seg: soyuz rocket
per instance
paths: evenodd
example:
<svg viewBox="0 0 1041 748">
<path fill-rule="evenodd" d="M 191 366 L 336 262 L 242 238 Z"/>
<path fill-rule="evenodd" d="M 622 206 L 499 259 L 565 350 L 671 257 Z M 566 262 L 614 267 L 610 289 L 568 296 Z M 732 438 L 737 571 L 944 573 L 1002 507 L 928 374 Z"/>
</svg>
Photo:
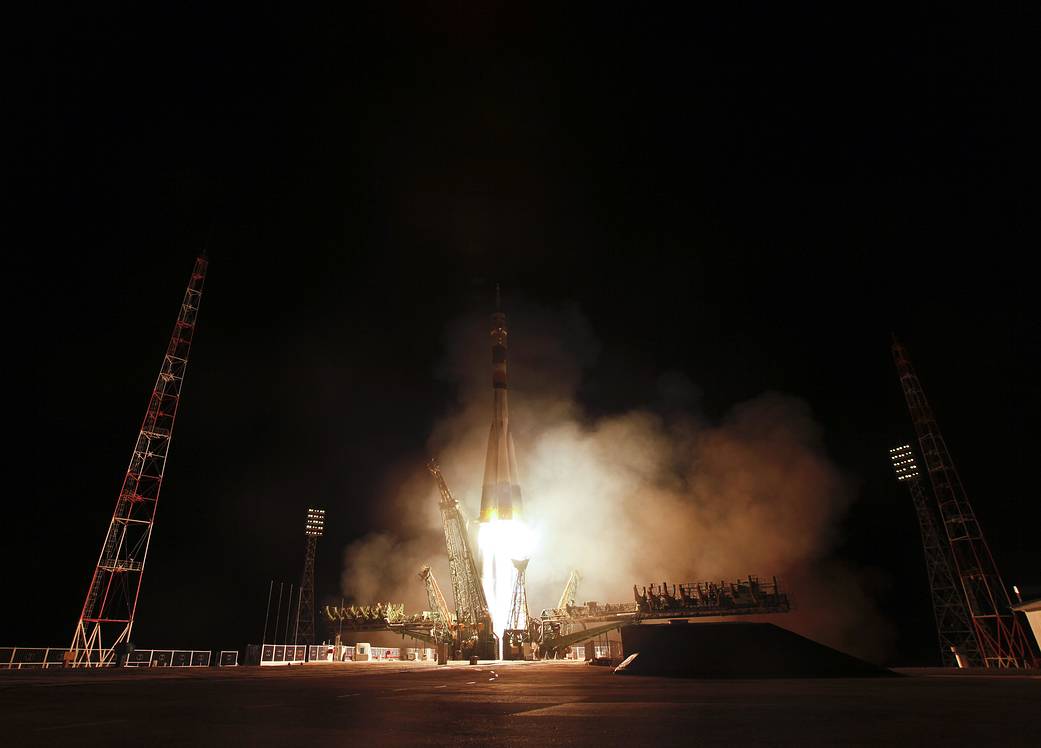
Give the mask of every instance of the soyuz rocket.
<svg viewBox="0 0 1041 748">
<path fill-rule="evenodd" d="M 506 317 L 498 306 L 498 288 L 496 313 L 492 315 L 491 343 L 492 351 L 492 380 L 494 399 L 494 408 L 488 443 L 480 509 L 479 522 L 483 523 L 495 520 L 510 520 L 522 518 L 522 503 L 513 438 L 510 430 L 507 391 L 507 340 Z"/>
</svg>

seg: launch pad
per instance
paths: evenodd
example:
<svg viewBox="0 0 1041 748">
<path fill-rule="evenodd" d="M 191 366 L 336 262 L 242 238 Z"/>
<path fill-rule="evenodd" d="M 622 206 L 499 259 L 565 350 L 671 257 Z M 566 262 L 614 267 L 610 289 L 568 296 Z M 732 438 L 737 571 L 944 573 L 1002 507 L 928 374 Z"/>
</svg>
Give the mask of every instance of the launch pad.
<svg viewBox="0 0 1041 748">
<path fill-rule="evenodd" d="M 576 604 L 579 570 L 572 570 L 557 605 L 536 616 L 529 611 L 525 581 L 532 541 L 524 519 L 523 502 L 508 409 L 506 316 L 499 306 L 497 292 L 497 308 L 492 317 L 491 342 L 493 413 L 487 448 L 477 533 L 479 553 L 475 553 L 468 521 L 435 459 L 426 464 L 438 487 L 440 511 L 449 567 L 454 608 L 450 606 L 429 565 L 421 567 L 418 574 L 426 589 L 428 610 L 406 614 L 404 605 L 378 601 L 375 605 L 325 606 L 326 619 L 341 631 L 391 631 L 437 647 L 441 663 L 453 655 L 458 659 L 556 659 L 578 643 L 595 644 L 596 639 L 627 624 L 644 621 L 789 612 L 789 601 L 775 576 L 770 583 L 751 576 L 733 583 L 711 581 L 672 585 L 633 586 L 633 602 Z M 343 644 L 337 634 L 336 646 Z"/>
</svg>

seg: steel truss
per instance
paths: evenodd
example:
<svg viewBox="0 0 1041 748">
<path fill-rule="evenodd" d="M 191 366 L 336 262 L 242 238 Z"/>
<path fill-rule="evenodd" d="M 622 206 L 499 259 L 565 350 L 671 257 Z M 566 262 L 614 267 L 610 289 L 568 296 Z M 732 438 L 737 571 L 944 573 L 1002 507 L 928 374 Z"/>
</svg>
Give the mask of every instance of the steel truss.
<svg viewBox="0 0 1041 748">
<path fill-rule="evenodd" d="M 907 484 L 918 520 L 937 633 L 941 664 L 947 667 L 982 666 L 975 634 L 958 582 L 951 568 L 952 564 L 946 542 L 940 538 L 934 513 L 929 504 L 926 488 L 922 483 L 911 445 L 907 445 L 890 450 L 898 480 Z"/>
<path fill-rule="evenodd" d="M 149 400 L 146 412 L 99 556 L 74 634 L 70 649 L 76 652 L 75 666 L 100 666 L 114 664 L 116 646 L 129 644 L 146 560 L 189 353 L 194 334 L 208 260 L 200 256 L 196 260 L 164 358 L 162 366 Z"/>
<path fill-rule="evenodd" d="M 1005 585 L 998 570 L 923 389 L 904 347 L 894 338 L 892 352 L 910 414 L 917 434 L 920 449 L 933 489 L 963 595 L 967 605 L 980 655 L 985 666 L 1001 668 L 1032 666 L 1034 658 L 1021 625 L 1014 615 Z"/>
<path fill-rule="evenodd" d="M 299 592 L 294 639 L 294 644 L 310 645 L 314 643 L 315 635 L 315 562 L 317 542 L 324 532 L 325 511 L 321 509 L 308 508 L 305 529 L 306 542 L 304 564 Z"/>
<path fill-rule="evenodd" d="M 526 595 L 526 569 L 529 559 L 514 560 L 513 562 L 516 572 L 511 599 L 511 605 L 503 637 L 504 646 L 507 645 L 515 647 L 532 640 L 531 621 Z"/>
<path fill-rule="evenodd" d="M 473 648 L 476 654 L 483 658 L 492 658 L 497 649 L 492 628 L 487 600 L 476 561 L 469 539 L 467 523 L 436 462 L 432 459 L 426 466 L 437 482 L 441 498 L 439 503 L 448 556 L 459 641 L 473 643 L 462 648 Z"/>
</svg>

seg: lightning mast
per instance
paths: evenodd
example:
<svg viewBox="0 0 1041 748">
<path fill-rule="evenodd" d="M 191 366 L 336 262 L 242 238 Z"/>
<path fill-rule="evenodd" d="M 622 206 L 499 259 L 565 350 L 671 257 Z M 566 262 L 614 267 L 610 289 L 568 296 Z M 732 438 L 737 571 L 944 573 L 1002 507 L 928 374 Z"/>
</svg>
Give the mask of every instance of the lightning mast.
<svg viewBox="0 0 1041 748">
<path fill-rule="evenodd" d="M 982 666 L 973 626 L 958 584 L 952 570 L 947 547 L 937 530 L 934 512 L 930 507 L 911 445 L 904 445 L 890 450 L 890 457 L 898 480 L 908 486 L 919 523 L 937 633 L 942 665 L 947 667 Z"/>
<path fill-rule="evenodd" d="M 71 644 L 77 666 L 100 666 L 113 664 L 115 646 L 129 643 L 151 536 L 190 347 L 193 338 L 208 262 L 204 255 L 196 259 L 160 371 L 154 386 L 82 609 Z"/>
<path fill-rule="evenodd" d="M 1033 658 L 1024 631 L 1013 613 L 1006 588 L 994 561 L 923 389 L 904 347 L 894 338 L 892 349 L 893 356 L 945 530 L 956 570 L 966 602 L 983 664 L 987 667 L 1026 667 L 1032 664 Z"/>
</svg>

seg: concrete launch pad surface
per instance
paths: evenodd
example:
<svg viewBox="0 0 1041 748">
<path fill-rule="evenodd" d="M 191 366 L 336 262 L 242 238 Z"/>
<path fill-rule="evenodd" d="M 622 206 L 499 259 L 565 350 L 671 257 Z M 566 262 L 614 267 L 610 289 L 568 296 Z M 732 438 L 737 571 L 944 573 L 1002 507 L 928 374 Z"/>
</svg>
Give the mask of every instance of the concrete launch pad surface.
<svg viewBox="0 0 1041 748">
<path fill-rule="evenodd" d="M 725 745 L 942 744 L 1041 745 L 1041 675 L 962 674 L 921 669 L 901 678 L 726 680 L 691 680 L 613 675 L 610 668 L 574 663 L 502 663 L 438 667 L 424 663 L 348 664 L 273 668 L 100 670 L 0 671 L 0 742 L 4 745 L 192 746 L 199 745 L 299 746 L 469 745 L 536 746 L 569 745 Z"/>
</svg>

